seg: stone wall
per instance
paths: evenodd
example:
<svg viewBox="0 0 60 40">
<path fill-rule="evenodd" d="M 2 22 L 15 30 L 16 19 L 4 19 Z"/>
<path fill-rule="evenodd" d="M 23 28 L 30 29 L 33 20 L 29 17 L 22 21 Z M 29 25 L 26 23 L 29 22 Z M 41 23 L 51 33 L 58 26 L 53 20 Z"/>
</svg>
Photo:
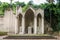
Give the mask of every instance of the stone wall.
<svg viewBox="0 0 60 40">
<path fill-rule="evenodd" d="M 15 31 L 15 15 L 14 15 L 12 10 L 8 10 L 10 11 L 6 10 L 4 14 L 4 23 L 5 31 L 9 32 L 10 33 L 14 33 Z"/>
<path fill-rule="evenodd" d="M 4 28 L 4 17 L 2 16 L 0 16 L 0 31 L 5 31 Z"/>
<path fill-rule="evenodd" d="M 8 33 L 12 32 L 10 33 L 15 33 L 15 26 L 16 16 L 14 15 L 12 10 L 8 10 L 10 11 L 6 10 L 4 13 L 4 16 L 0 16 L 0 33 L 1 31 L 4 32 L 10 32 Z"/>
</svg>

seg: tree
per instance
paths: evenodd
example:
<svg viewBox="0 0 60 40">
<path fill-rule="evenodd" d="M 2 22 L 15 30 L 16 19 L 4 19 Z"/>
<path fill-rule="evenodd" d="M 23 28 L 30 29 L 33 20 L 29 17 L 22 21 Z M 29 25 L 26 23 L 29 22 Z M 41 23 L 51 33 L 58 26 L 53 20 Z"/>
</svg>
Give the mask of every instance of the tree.
<svg viewBox="0 0 60 40">
<path fill-rule="evenodd" d="M 60 0 L 57 0 L 57 7 L 60 8 Z"/>
<path fill-rule="evenodd" d="M 12 4 L 12 1 L 14 0 L 10 0 L 10 4 Z"/>
<path fill-rule="evenodd" d="M 57 3 L 60 3 L 60 0 L 57 0 Z"/>
<path fill-rule="evenodd" d="M 0 2 L 0 6 L 2 4 L 1 0 Z"/>
<path fill-rule="evenodd" d="M 15 2 L 16 6 L 19 6 L 24 7 L 26 4 L 24 2 L 20 2 L 19 1 Z"/>
<path fill-rule="evenodd" d="M 46 0 L 47 2 L 52 3 L 55 1 L 53 0 Z"/>
<path fill-rule="evenodd" d="M 56 10 L 57 8 L 56 7 L 56 5 L 53 2 L 54 2 L 54 0 L 53 1 L 52 0 L 47 0 L 49 3 L 48 3 L 48 6 L 45 8 L 45 16 L 48 21 L 50 22 L 50 26 L 53 29 L 53 31 L 58 31 L 58 27 L 57 27 L 57 14 L 55 14 L 57 11 Z M 48 15 L 50 15 L 48 16 Z M 46 16 L 47 15 L 47 16 Z M 49 17 L 50 16 L 50 17 Z M 50 20 L 50 21 L 49 20 Z"/>
<path fill-rule="evenodd" d="M 12 1 L 14 0 L 10 0 L 10 6 L 12 9 Z"/>
<path fill-rule="evenodd" d="M 57 0 L 56 9 L 56 14 L 58 15 L 57 18 L 58 21 L 56 22 L 58 22 L 57 25 L 59 32 L 60 30 L 60 0 Z"/>
<path fill-rule="evenodd" d="M 33 1 L 32 0 L 28 2 L 28 5 L 33 5 Z"/>
</svg>

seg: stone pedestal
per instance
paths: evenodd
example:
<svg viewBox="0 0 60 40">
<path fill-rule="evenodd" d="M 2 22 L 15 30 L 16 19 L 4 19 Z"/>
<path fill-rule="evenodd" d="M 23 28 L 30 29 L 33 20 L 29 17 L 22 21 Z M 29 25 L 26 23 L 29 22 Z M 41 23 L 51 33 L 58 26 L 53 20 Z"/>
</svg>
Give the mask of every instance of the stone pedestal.
<svg viewBox="0 0 60 40">
<path fill-rule="evenodd" d="M 22 27 L 20 27 L 20 31 L 19 34 L 22 34 Z"/>
<path fill-rule="evenodd" d="M 39 34 L 39 27 L 37 27 L 37 34 Z"/>
<path fill-rule="evenodd" d="M 38 34 L 42 34 L 42 30 L 40 26 L 37 27 L 37 32 Z"/>
<path fill-rule="evenodd" d="M 28 34 L 32 34 L 32 27 L 28 27 Z"/>
</svg>

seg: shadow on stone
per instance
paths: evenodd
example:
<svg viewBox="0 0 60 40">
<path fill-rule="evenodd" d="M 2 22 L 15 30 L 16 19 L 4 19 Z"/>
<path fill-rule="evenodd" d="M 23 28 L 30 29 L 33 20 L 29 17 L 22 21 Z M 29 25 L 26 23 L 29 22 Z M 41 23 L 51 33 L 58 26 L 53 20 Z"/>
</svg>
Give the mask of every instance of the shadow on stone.
<svg viewBox="0 0 60 40">
<path fill-rule="evenodd" d="M 2 39 L 58 39 L 56 37 L 48 36 L 8 36 L 4 38 Z"/>
</svg>

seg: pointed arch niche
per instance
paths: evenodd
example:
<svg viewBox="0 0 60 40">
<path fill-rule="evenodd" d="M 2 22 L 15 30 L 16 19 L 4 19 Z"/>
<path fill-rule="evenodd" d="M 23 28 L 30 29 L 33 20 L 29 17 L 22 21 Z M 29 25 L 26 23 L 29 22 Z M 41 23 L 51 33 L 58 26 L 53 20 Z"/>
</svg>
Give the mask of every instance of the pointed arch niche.
<svg viewBox="0 0 60 40">
<path fill-rule="evenodd" d="M 33 34 L 34 30 L 33 32 L 34 24 L 34 14 L 33 10 L 29 9 L 28 9 L 25 14 L 25 33 L 28 34 Z M 29 29 L 29 30 L 28 31 L 28 29 Z"/>
<path fill-rule="evenodd" d="M 37 18 L 37 34 L 40 34 L 42 30 L 42 17 L 40 13 L 38 13 Z"/>
<path fill-rule="evenodd" d="M 17 20 L 18 18 L 18 33 L 21 33 L 22 31 L 22 14 L 19 14 Z"/>
</svg>

